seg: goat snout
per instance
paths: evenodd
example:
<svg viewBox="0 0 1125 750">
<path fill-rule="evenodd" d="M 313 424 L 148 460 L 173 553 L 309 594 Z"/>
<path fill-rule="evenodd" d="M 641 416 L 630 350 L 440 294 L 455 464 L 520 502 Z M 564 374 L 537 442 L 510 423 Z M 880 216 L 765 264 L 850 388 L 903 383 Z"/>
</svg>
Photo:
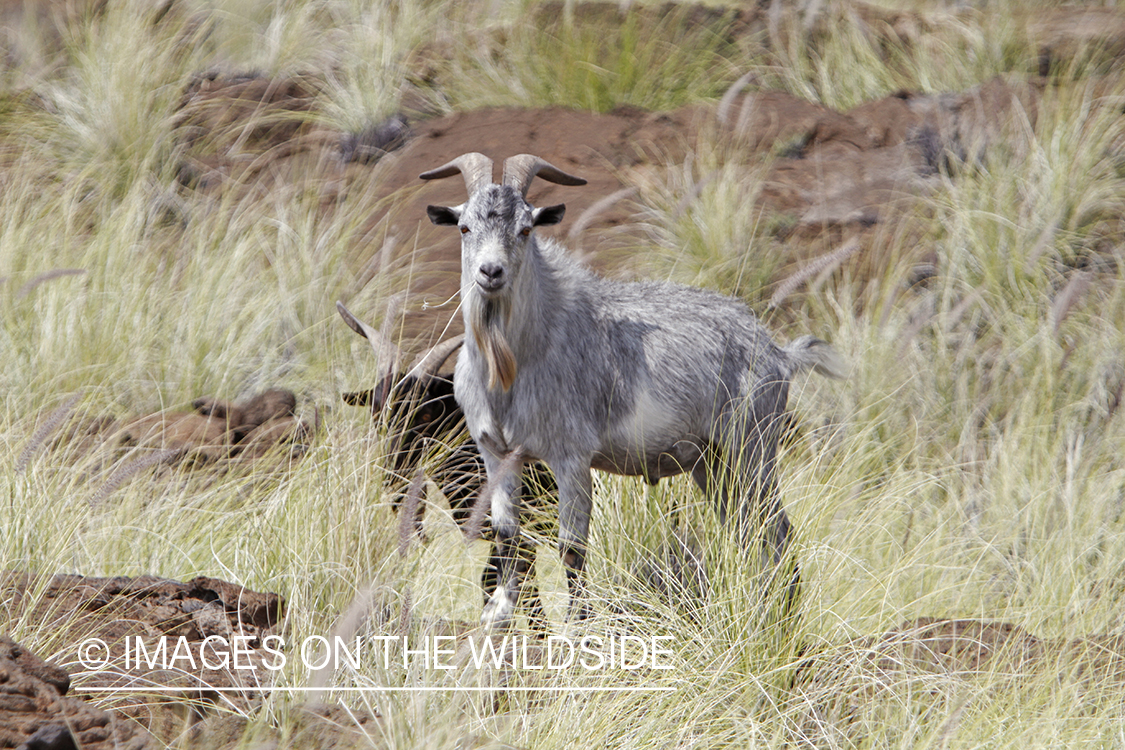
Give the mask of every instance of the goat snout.
<svg viewBox="0 0 1125 750">
<path fill-rule="evenodd" d="M 495 292 L 501 289 L 504 285 L 506 280 L 504 267 L 500 263 L 487 262 L 481 264 L 479 268 L 478 284 L 485 292 Z"/>
</svg>

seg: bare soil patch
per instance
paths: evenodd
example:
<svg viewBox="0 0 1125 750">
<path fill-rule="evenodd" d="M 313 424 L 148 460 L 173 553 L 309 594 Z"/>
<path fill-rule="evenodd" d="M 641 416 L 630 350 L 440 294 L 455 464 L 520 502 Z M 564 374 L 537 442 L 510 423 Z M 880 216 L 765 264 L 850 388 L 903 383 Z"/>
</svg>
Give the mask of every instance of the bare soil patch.
<svg viewBox="0 0 1125 750">
<path fill-rule="evenodd" d="M 775 216 L 783 257 L 778 283 L 798 266 L 858 236 L 861 248 L 848 262 L 854 275 L 879 271 L 879 254 L 871 251 L 878 229 L 913 213 L 913 197 L 931 190 L 941 172 L 978 159 L 1008 133 L 1012 117 L 1034 124 L 1039 98 L 1050 79 L 1030 75 L 1058 73 L 1068 61 L 1096 55 L 1108 73 L 1125 48 L 1125 14 L 1113 9 L 1061 8 L 1013 21 L 1042 52 L 1024 74 L 937 96 L 905 91 L 840 113 L 750 80 L 729 92 L 717 106 L 694 105 L 663 113 L 624 108 L 601 114 L 562 109 L 487 109 L 430 118 L 418 86 L 440 92 L 443 82 L 439 65 L 454 40 L 439 37 L 410 56 L 403 114 L 355 133 L 335 131 L 316 121 L 325 82 L 316 74 L 279 77 L 212 71 L 201 73 L 183 93 L 176 132 L 187 153 L 179 169 L 184 187 L 209 193 L 236 190 L 246 196 L 318 195 L 326 213 L 345 203 L 371 217 L 354 237 L 354 294 L 377 277 L 398 288 L 408 279 L 412 294 L 402 333 L 419 349 L 443 332 L 452 308 L 431 308 L 454 295 L 458 272 L 457 237 L 429 226 L 422 211 L 427 203 L 461 201 L 456 184 L 420 185 L 416 175 L 465 151 L 479 150 L 496 159 L 523 152 L 536 153 L 591 181 L 581 190 L 538 184 L 529 197 L 538 202 L 566 201 L 570 216 L 555 232 L 600 271 L 626 275 L 648 239 L 634 221 L 638 190 L 670 167 L 679 167 L 701 139 L 725 141 L 726 159 L 768 169 L 757 205 L 746 208 Z M 676 5 L 674 24 L 666 23 L 671 5 L 621 11 L 615 3 L 578 3 L 572 20 L 578 27 L 613 28 L 629 22 L 672 39 L 685 28 L 706 27 L 741 54 L 770 54 L 789 25 L 797 24 L 814 50 L 825 29 L 842 20 L 861 25 L 870 38 L 886 46 L 888 66 L 895 64 L 890 50 L 910 51 L 944 23 L 985 24 L 987 15 L 969 10 L 932 13 L 887 10 L 857 2 L 839 2 L 772 19 L 764 7 L 724 9 Z M 0 4 L 0 11 L 14 29 L 33 14 L 68 28 L 102 12 L 102 2 L 73 4 L 45 3 Z M 548 31 L 563 24 L 564 4 L 549 1 L 531 7 L 527 22 Z M 484 29 L 480 49 L 502 48 L 506 41 L 503 29 Z M 154 14 L 154 23 L 190 12 L 171 1 Z"/>
<path fill-rule="evenodd" d="M 66 695 L 70 685 L 70 676 L 66 670 L 47 663 L 7 636 L 0 636 L 0 747 L 57 749 L 80 747 L 92 750 L 107 748 L 138 750 L 156 746 L 151 735 L 141 726 L 119 715 L 96 708 L 84 700 Z"/>
<path fill-rule="evenodd" d="M 7 725 L 20 728 L 1 747 L 14 747 L 52 726 L 71 726 L 83 747 L 153 747 L 148 730 L 161 733 L 199 721 L 209 706 L 246 709 L 259 685 L 250 679 L 270 674 L 269 670 L 214 669 L 178 660 L 175 669 L 154 669 L 125 661 L 126 646 L 141 641 L 155 654 L 161 638 L 184 639 L 198 655 L 205 639 L 212 635 L 230 641 L 234 635 L 246 636 L 248 659 L 257 664 L 269 655 L 262 652 L 262 638 L 279 630 L 284 612 L 283 602 L 277 594 L 260 593 L 222 581 L 203 577 L 184 583 L 153 578 L 90 578 L 76 575 L 34 576 L 11 571 L 0 576 L 0 587 L 9 619 L 18 628 L 33 628 L 41 642 L 51 642 L 68 671 L 43 664 L 31 656 L 10 656 L 9 683 L 20 697 L 0 707 L 19 717 Z M 174 697 L 126 692 L 116 698 L 112 712 L 98 710 L 86 703 L 82 690 L 149 687 L 157 685 L 191 690 Z M 84 671 L 76 649 L 90 638 L 100 639 L 108 650 L 109 660 L 103 669 Z M 8 654 L 27 653 L 14 643 L 7 643 Z M 218 688 L 245 687 L 245 692 L 218 692 Z M 104 653 L 99 647 L 90 653 L 96 658 Z M 222 663 L 212 652 L 210 665 Z"/>
<path fill-rule="evenodd" d="M 297 398 L 290 390 L 268 389 L 240 403 L 206 396 L 192 401 L 192 411 L 167 410 L 134 417 L 118 418 L 75 407 L 82 396 L 73 395 L 34 425 L 16 467 L 24 471 L 44 446 L 49 450 L 51 463 L 82 466 L 95 488 L 89 500 L 93 503 L 101 502 L 133 476 L 154 467 L 170 470 L 185 468 L 205 469 L 217 475 L 234 471 L 268 473 L 286 469 L 305 454 L 319 426 L 319 414 L 314 414 L 311 421 L 298 416 Z"/>
<path fill-rule="evenodd" d="M 275 674 L 262 665 L 277 656 L 263 649 L 263 638 L 284 633 L 285 606 L 281 597 L 204 576 L 183 583 L 149 576 L 134 578 L 92 578 L 75 575 L 35 576 L 9 571 L 0 575 L 0 597 L 5 603 L 5 614 L 15 627 L 34 628 L 38 641 L 52 644 L 53 665 L 7 637 L 0 638 L 0 747 L 70 748 L 71 735 L 80 747 L 92 750 L 103 748 L 157 748 L 175 740 L 187 747 L 236 747 L 249 727 L 244 716 L 261 698 L 262 678 Z M 377 718 L 364 711 L 311 704 L 300 713 L 292 740 L 297 746 L 350 747 L 365 743 Z M 157 656 L 161 638 L 170 643 L 168 655 L 180 640 L 188 646 L 182 653 L 205 654 L 208 662 L 191 665 L 181 657 L 167 670 Z M 110 657 L 104 668 L 84 669 L 77 649 L 93 637 L 104 643 Z M 205 642 L 232 643 L 237 635 L 245 651 L 239 661 L 258 668 L 238 669 L 232 659 L 221 669 L 223 646 L 206 647 Z M 153 688 L 152 692 L 112 693 L 112 706 L 105 710 L 92 704 L 107 699 L 106 689 Z M 156 663 L 156 668 L 136 659 L 138 639 Z M 266 727 L 257 738 L 263 742 L 277 742 L 279 738 Z M 185 688 L 177 693 L 161 693 L 160 688 Z M 126 646 L 134 650 L 130 664 L 125 659 Z M 88 653 L 95 658 L 106 652 L 96 648 Z"/>
<path fill-rule="evenodd" d="M 457 180 L 422 185 L 417 175 L 462 153 L 479 150 L 497 161 L 518 153 L 534 153 L 590 182 L 582 188 L 566 188 L 539 181 L 528 194 L 534 204 L 566 203 L 569 219 L 552 233 L 599 270 L 611 274 L 628 273 L 633 256 L 649 240 L 635 220 L 636 199 L 644 185 L 663 181 L 665 169 L 677 168 L 704 139 L 720 145 L 726 161 L 767 170 L 758 202 L 746 209 L 777 217 L 786 256 L 793 263 L 824 253 L 824 248 L 856 238 L 865 249 L 875 235 L 871 228 L 913 215 L 913 198 L 931 190 L 939 176 L 976 161 L 1009 132 L 1012 118 L 1034 123 L 1044 80 L 994 80 L 963 92 L 934 96 L 903 92 L 841 113 L 779 91 L 762 90 L 750 81 L 732 88 L 716 107 L 700 105 L 656 113 L 626 108 L 603 114 L 559 108 L 533 109 L 499 108 L 457 113 L 407 124 L 401 116 L 358 135 L 302 127 L 286 116 L 309 109 L 312 95 L 297 82 L 238 77 L 209 79 L 190 99 L 185 124 L 204 118 L 211 133 L 204 148 L 191 148 L 182 174 L 194 189 L 262 191 L 297 185 L 319 191 L 326 212 L 347 201 L 369 208 L 368 225 L 356 236 L 354 293 L 376 278 L 393 279 L 387 286 L 396 290 L 410 284 L 403 334 L 428 344 L 445 329 L 454 305 L 422 311 L 455 297 L 460 269 L 457 234 L 431 226 L 424 216 L 426 204 L 456 205 L 465 199 Z M 187 142 L 198 143 L 198 125 L 184 125 Z M 448 334 L 459 333 L 461 321 L 454 317 Z M 863 251 L 852 263 L 863 267 Z"/>
</svg>

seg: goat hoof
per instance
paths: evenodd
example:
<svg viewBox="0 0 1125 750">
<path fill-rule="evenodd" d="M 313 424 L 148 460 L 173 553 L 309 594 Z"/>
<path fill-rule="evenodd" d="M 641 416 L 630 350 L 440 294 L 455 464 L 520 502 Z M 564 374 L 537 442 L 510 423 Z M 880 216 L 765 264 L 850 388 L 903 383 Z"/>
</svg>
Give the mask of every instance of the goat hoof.
<svg viewBox="0 0 1125 750">
<path fill-rule="evenodd" d="M 503 629 L 511 623 L 514 610 L 514 600 L 502 589 L 497 589 L 493 594 L 484 608 L 481 619 L 481 624 L 486 631 L 493 631 Z"/>
</svg>

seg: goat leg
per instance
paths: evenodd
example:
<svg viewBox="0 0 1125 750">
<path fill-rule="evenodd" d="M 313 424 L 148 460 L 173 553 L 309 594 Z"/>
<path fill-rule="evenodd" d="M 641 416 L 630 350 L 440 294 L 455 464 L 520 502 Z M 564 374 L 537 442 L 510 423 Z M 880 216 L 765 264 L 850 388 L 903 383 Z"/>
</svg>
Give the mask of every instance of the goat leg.
<svg viewBox="0 0 1125 750">
<path fill-rule="evenodd" d="M 510 621 L 519 597 L 521 583 L 520 556 L 520 496 L 523 468 L 523 458 L 518 450 L 499 456 L 489 448 L 482 446 L 481 451 L 488 477 L 484 492 L 488 495 L 491 511 L 491 521 L 495 536 L 493 556 L 495 560 L 497 584 L 484 609 L 482 623 L 486 629 L 502 628 Z"/>
<path fill-rule="evenodd" d="M 522 537 L 516 544 L 517 561 L 515 567 L 519 582 L 519 600 L 517 606 L 526 607 L 528 620 L 533 630 L 544 631 L 548 630 L 546 616 L 535 578 L 534 562 L 536 554 L 534 544 Z M 499 543 L 493 541 L 489 559 L 482 573 L 481 584 L 486 606 L 499 583 L 500 570 L 503 566 Z"/>
<path fill-rule="evenodd" d="M 590 464 L 592 457 L 586 457 L 584 461 L 574 461 L 558 467 L 551 466 L 559 483 L 559 551 L 565 568 L 569 595 L 568 621 L 574 622 L 588 618 L 589 610 L 583 576 L 592 503 L 592 482 Z"/>
</svg>

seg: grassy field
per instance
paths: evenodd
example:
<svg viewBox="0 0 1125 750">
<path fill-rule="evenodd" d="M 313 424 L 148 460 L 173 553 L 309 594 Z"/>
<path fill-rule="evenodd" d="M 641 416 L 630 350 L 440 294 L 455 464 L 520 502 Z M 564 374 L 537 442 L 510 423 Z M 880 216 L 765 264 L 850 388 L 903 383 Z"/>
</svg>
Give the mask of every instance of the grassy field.
<svg viewBox="0 0 1125 750">
<path fill-rule="evenodd" d="M 374 248 L 360 242 L 371 204 L 344 202 L 330 211 L 300 181 L 263 190 L 191 191 L 177 181 L 186 144 L 177 133 L 180 98 L 197 74 L 211 69 L 306 75 L 317 80 L 316 110 L 298 115 L 306 125 L 355 132 L 410 105 L 436 115 L 488 106 L 564 106 L 594 111 L 715 104 L 739 75 L 840 110 L 899 91 L 957 92 L 1000 75 L 1027 79 L 1042 66 L 1032 21 L 1050 16 L 1051 3 L 1009 1 L 960 10 L 934 2 L 910 3 L 913 23 L 885 29 L 838 0 L 766 13 L 760 33 L 723 37 L 722 5 L 703 24 L 635 15 L 603 28 L 587 5 L 437 0 L 183 1 L 158 18 L 148 2 L 111 3 L 104 12 L 63 22 L 26 13 L 8 27 L 0 91 L 0 569 L 97 575 L 214 576 L 286 598 L 288 641 L 329 633 L 368 594 L 379 604 L 361 633 L 403 632 L 422 640 L 479 617 L 478 573 L 486 543 L 465 544 L 432 489 L 427 545 L 404 545 L 383 483 L 382 442 L 367 414 L 341 406 L 340 394 L 376 378 L 371 352 L 337 320 L 333 302 L 349 294 Z M 411 747 L 1125 747 L 1125 669 L 1082 667 L 1059 645 L 1017 668 L 1000 658 L 975 669 L 872 665 L 852 643 L 919 617 L 1005 620 L 1054 645 L 1125 631 L 1125 422 L 1119 408 L 1125 386 L 1125 79 L 1111 49 L 1090 45 L 1053 59 L 1036 120 L 1014 128 L 980 156 L 949 164 L 909 212 L 868 232 L 863 251 L 771 307 L 768 301 L 794 267 L 778 219 L 750 209 L 765 171 L 727 163 L 722 144 L 699 140 L 688 163 L 672 165 L 632 198 L 648 234 L 629 273 L 709 286 L 740 295 L 785 342 L 807 332 L 829 339 L 851 364 L 847 380 L 799 379 L 790 400 L 801 427 L 781 458 L 782 497 L 796 528 L 803 587 L 799 617 L 779 625 L 755 575 L 687 479 L 658 485 L 598 475 L 588 573 L 595 614 L 582 633 L 667 638 L 666 669 L 522 671 L 341 666 L 326 683 L 332 687 L 427 687 L 429 692 L 343 692 L 331 697 L 382 717 L 360 746 Z M 199 394 L 245 395 L 273 385 L 292 389 L 321 429 L 306 455 L 283 471 L 142 470 L 105 493 L 114 465 L 46 435 L 44 422 L 182 408 Z M 697 536 L 708 565 L 708 596 L 656 594 L 637 575 L 683 528 Z M 291 727 L 304 695 L 272 692 L 248 713 L 243 747 Z M 71 647 L 0 604 L 0 629 L 39 654 L 67 661 Z M 555 634 L 566 634 L 564 577 L 548 542 L 538 570 Z M 311 671 L 293 658 L 276 679 L 287 687 L 310 686 Z M 395 289 L 377 280 L 358 297 L 371 311 Z M 707 173 L 712 174 L 687 212 L 676 205 Z"/>
</svg>

